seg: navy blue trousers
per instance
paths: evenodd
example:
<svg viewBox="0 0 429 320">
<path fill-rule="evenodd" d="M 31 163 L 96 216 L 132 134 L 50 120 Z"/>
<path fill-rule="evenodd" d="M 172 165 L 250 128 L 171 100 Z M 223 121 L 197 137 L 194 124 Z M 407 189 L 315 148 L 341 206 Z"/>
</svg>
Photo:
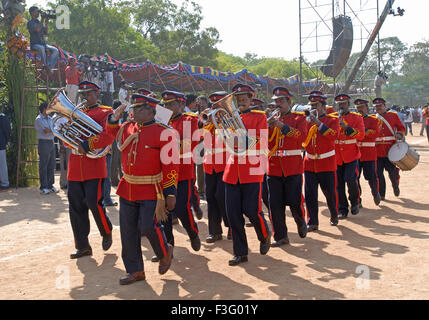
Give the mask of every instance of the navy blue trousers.
<svg viewBox="0 0 429 320">
<path fill-rule="evenodd" d="M 263 241 L 267 238 L 270 231 L 262 210 L 261 203 L 262 183 L 229 184 L 225 182 L 226 207 L 226 211 L 229 223 L 232 230 L 233 246 L 234 255 L 243 256 L 248 254 L 248 246 L 245 228 L 245 222 L 243 214 L 247 216 L 254 227 L 259 241 Z"/>
<path fill-rule="evenodd" d="M 209 234 L 213 235 L 217 235 L 222 234 L 222 228 L 221 224 L 223 220 L 225 226 L 229 228 L 229 223 L 226 215 L 225 202 L 225 184 L 222 179 L 223 177 L 223 172 L 215 173 L 211 174 L 205 173 L 205 187 L 207 204 L 208 214 L 208 226 Z"/>
<path fill-rule="evenodd" d="M 187 180 L 179 181 L 177 191 L 176 205 L 174 210 L 168 214 L 168 220 L 164 224 L 165 232 L 168 242 L 174 246 L 174 239 L 172 221 L 172 214 L 174 214 L 179 220 L 186 231 L 190 239 L 195 239 L 198 235 L 198 227 L 193 215 L 191 207 L 192 198 L 194 182 L 191 178 L 191 180 Z"/>
<path fill-rule="evenodd" d="M 325 196 L 330 213 L 332 219 L 338 219 L 338 207 L 336 185 L 336 171 L 322 172 L 314 173 L 316 172 L 305 171 L 304 175 L 305 177 L 305 201 L 308 212 L 309 218 L 308 225 L 319 225 L 318 214 L 318 186 L 320 185 L 321 189 Z"/>
<path fill-rule="evenodd" d="M 386 181 L 384 175 L 384 170 L 386 170 L 390 179 L 393 188 L 394 187 L 399 187 L 399 178 L 400 180 L 399 169 L 392 163 L 391 163 L 387 157 L 379 157 L 377 160 L 377 174 L 379 181 L 379 192 L 381 197 L 385 197 L 386 191 Z"/>
<path fill-rule="evenodd" d="M 268 178 L 268 177 L 265 173 L 262 187 L 262 200 L 265 206 L 267 207 L 268 211 L 270 211 L 269 196 Z"/>
<path fill-rule="evenodd" d="M 268 176 L 269 199 L 270 211 L 270 218 L 273 228 L 274 240 L 279 241 L 287 236 L 286 216 L 285 212 L 286 206 L 290 206 L 290 209 L 296 223 L 299 226 L 306 223 L 305 221 L 304 198 L 302 194 L 302 190 L 303 178 L 301 174 L 299 175 L 294 175 L 286 177 Z"/>
<path fill-rule="evenodd" d="M 75 181 L 68 181 L 69 214 L 75 241 L 75 247 L 79 250 L 84 249 L 89 247 L 88 235 L 90 231 L 89 210 L 91 210 L 95 221 L 101 235 L 105 236 L 111 233 L 112 229 L 112 225 L 107 215 L 103 203 L 104 179 L 94 179 L 81 182 Z"/>
<path fill-rule="evenodd" d="M 360 161 L 359 164 L 359 186 L 360 194 L 362 194 L 362 191 L 360 183 L 360 177 L 362 176 L 362 172 L 363 170 L 363 175 L 366 181 L 367 180 L 368 181 L 373 197 L 377 196 L 379 192 L 379 184 L 377 174 L 377 165 L 376 161 Z"/>
<path fill-rule="evenodd" d="M 339 213 L 346 215 L 348 214 L 348 209 L 349 205 L 346 194 L 346 185 L 347 185 L 350 203 L 351 207 L 358 205 L 360 196 L 359 186 L 358 181 L 359 172 L 358 163 L 358 159 L 349 163 L 345 163 L 337 166 L 337 185 L 338 205 L 338 209 Z"/>
<path fill-rule="evenodd" d="M 162 224 L 157 221 L 155 217 L 156 200 L 129 201 L 120 197 L 120 204 L 119 217 L 122 248 L 122 257 L 127 273 L 132 273 L 144 270 L 141 246 L 141 237 L 146 235 L 157 257 L 161 259 L 166 255 L 168 250 L 167 241 Z"/>
</svg>

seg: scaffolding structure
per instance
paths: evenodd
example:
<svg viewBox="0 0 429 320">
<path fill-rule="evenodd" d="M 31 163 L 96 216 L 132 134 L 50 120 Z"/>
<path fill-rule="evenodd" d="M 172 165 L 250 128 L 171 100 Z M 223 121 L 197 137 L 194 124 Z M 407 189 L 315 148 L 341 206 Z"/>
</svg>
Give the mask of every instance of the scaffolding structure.
<svg viewBox="0 0 429 320">
<path fill-rule="evenodd" d="M 334 43 L 333 20 L 335 17 L 342 16 L 348 17 L 352 20 L 353 30 L 353 43 L 352 54 L 358 52 L 362 52 L 376 25 L 380 14 L 379 0 L 299 0 L 299 24 L 300 60 L 300 74 L 302 79 L 302 71 L 303 65 L 310 65 L 314 68 L 320 70 L 321 67 L 330 65 L 325 62 L 331 50 L 335 50 Z M 359 94 L 370 94 L 373 89 L 374 77 L 368 78 L 368 71 L 375 69 L 380 72 L 380 60 L 378 56 L 377 64 L 365 64 L 361 67 L 360 72 L 353 82 L 353 86 L 355 87 Z M 342 83 L 346 81 L 349 69 L 346 65 L 340 75 L 336 78 L 320 81 L 323 82 L 334 82 L 328 85 L 333 88 L 334 95 L 341 89 Z M 326 78 L 321 72 L 314 75 L 318 78 Z M 376 44 L 379 45 L 378 39 Z"/>
</svg>

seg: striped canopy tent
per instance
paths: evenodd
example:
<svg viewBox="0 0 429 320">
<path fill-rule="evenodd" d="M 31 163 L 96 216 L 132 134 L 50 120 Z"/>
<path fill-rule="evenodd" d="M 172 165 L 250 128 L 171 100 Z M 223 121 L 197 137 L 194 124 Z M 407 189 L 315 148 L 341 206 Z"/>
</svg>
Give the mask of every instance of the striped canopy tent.
<svg viewBox="0 0 429 320">
<path fill-rule="evenodd" d="M 107 60 L 116 65 L 118 72 L 115 80 L 116 88 L 123 79 L 128 83 L 132 83 L 137 87 L 143 87 L 153 91 L 160 92 L 166 90 L 172 90 L 187 93 L 199 93 L 203 92 L 208 93 L 221 90 L 230 91 L 233 86 L 238 83 L 245 83 L 251 85 L 260 92 L 269 95 L 274 87 L 279 86 L 287 87 L 294 95 L 303 94 L 305 95 L 314 90 L 320 90 L 328 94 L 334 90 L 317 79 L 303 80 L 301 90 L 299 90 L 300 84 L 299 74 L 286 78 L 277 79 L 254 74 L 245 69 L 235 73 L 229 72 L 218 71 L 208 67 L 195 66 L 180 62 L 168 65 L 161 65 L 155 64 L 148 60 L 140 63 L 128 63 L 117 60 L 109 56 L 102 56 L 92 57 L 97 60 Z M 68 60 L 72 57 L 78 60 L 78 55 L 66 51 L 58 47 L 59 53 L 61 78 L 65 80 L 65 70 Z M 26 56 L 31 59 L 41 59 L 37 56 L 29 50 Z"/>
</svg>

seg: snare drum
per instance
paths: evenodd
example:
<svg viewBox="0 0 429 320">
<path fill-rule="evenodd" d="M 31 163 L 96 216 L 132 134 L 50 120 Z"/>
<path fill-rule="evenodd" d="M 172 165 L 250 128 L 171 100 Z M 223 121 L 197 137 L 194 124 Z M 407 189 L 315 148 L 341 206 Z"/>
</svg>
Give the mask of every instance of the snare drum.
<svg viewBox="0 0 429 320">
<path fill-rule="evenodd" d="M 400 169 L 404 171 L 408 171 L 413 169 L 417 165 L 419 161 L 420 155 L 405 142 L 396 142 L 389 150 L 388 155 L 388 159 Z"/>
</svg>

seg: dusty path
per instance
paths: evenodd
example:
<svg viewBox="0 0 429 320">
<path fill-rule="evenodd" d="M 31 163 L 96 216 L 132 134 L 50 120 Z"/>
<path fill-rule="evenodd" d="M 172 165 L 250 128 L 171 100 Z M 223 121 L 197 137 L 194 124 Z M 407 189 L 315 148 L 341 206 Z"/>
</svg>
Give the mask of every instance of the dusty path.
<svg viewBox="0 0 429 320">
<path fill-rule="evenodd" d="M 339 227 L 330 227 L 326 203 L 320 203 L 321 217 L 320 231 L 308 235 L 306 239 L 299 239 L 289 211 L 287 220 L 291 245 L 279 248 L 272 248 L 267 256 L 261 256 L 255 232 L 250 228 L 246 228 L 250 247 L 249 262 L 237 267 L 229 267 L 227 262 L 232 256 L 232 241 L 224 240 L 211 245 L 204 242 L 207 235 L 207 215 L 204 203 L 204 219 L 198 222 L 202 241 L 202 248 L 198 253 L 193 252 L 181 226 L 175 226 L 176 245 L 172 267 L 166 275 L 160 276 L 157 271 L 158 265 L 149 262 L 153 253 L 146 240 L 142 243 L 147 281 L 121 287 L 117 281 L 124 274 L 118 225 L 118 209 L 109 207 L 108 212 L 114 226 L 112 247 L 106 254 L 101 247 L 101 240 L 92 217 L 90 241 L 95 255 L 77 260 L 69 260 L 69 254 L 74 251 L 72 232 L 69 222 L 67 197 L 63 191 L 56 195 L 41 196 L 36 188 L 12 190 L 0 194 L 0 299 L 246 299 L 429 299 L 429 175 L 429 146 L 425 137 L 408 137 L 408 142 L 415 145 L 421 156 L 420 164 L 412 172 L 401 172 L 401 196 L 395 199 L 389 183 L 386 199 L 379 208 L 373 204 L 368 185 L 363 183 L 364 207 L 359 214 L 339 223 Z"/>
</svg>

